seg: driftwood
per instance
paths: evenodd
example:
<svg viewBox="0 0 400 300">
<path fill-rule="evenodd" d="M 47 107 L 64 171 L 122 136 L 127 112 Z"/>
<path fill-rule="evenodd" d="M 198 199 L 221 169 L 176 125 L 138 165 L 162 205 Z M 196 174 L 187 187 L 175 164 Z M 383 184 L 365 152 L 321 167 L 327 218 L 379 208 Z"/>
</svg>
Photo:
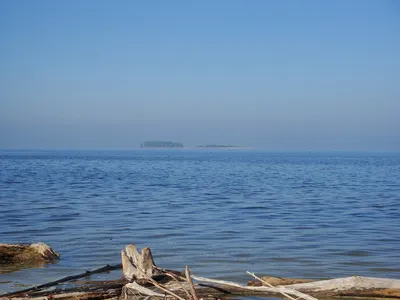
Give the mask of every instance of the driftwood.
<svg viewBox="0 0 400 300">
<path fill-rule="evenodd" d="M 308 296 L 320 298 L 335 297 L 362 297 L 385 298 L 389 298 L 400 299 L 400 280 L 395 279 L 373 278 L 356 276 L 329 280 L 324 280 L 306 283 L 301 283 L 276 287 L 258 286 L 243 286 L 239 284 L 227 281 L 218 280 L 201 277 L 192 276 L 192 278 L 202 282 L 207 282 L 216 284 L 215 286 L 222 288 L 233 294 L 237 294 L 240 289 L 249 291 L 259 295 L 262 293 L 266 296 L 272 296 L 282 291 L 290 295 L 305 298 L 302 294 L 307 293 Z"/>
<path fill-rule="evenodd" d="M 398 279 L 375 278 L 369 277 L 351 276 L 353 277 L 348 277 L 328 280 L 324 280 L 307 283 L 302 283 L 290 285 L 291 288 L 311 294 L 319 294 L 323 296 L 349 296 L 372 297 L 383 297 L 400 298 L 400 280 Z"/>
<path fill-rule="evenodd" d="M 285 297 L 292 300 L 302 299 L 307 300 L 319 300 L 315 298 L 306 294 L 300 292 L 294 289 L 281 286 L 276 287 L 264 280 L 258 277 L 253 273 L 247 272 L 247 273 L 260 281 L 276 291 L 280 293 Z M 295 298 L 291 296 L 295 296 L 299 298 Z"/>
<path fill-rule="evenodd" d="M 134 279 L 151 278 L 156 275 L 160 275 L 162 273 L 156 268 L 151 251 L 149 247 L 143 248 L 141 254 L 135 245 L 127 245 L 125 249 L 121 251 L 123 272 L 125 278 L 130 281 Z"/>
<path fill-rule="evenodd" d="M 129 283 L 125 285 L 122 291 L 121 297 L 124 299 L 128 298 L 128 294 L 127 296 L 128 291 L 138 292 L 138 296 L 151 296 L 164 297 L 164 294 L 162 294 L 155 292 L 152 290 L 143 286 L 142 286 L 135 282 L 131 283 Z"/>
<path fill-rule="evenodd" d="M 308 279 L 288 278 L 277 277 L 269 276 L 261 276 L 261 281 L 259 280 L 252 280 L 248 281 L 248 286 L 255 286 L 270 285 L 275 286 L 284 285 L 288 285 L 300 283 L 306 283 L 314 281 L 315 280 Z"/>
<path fill-rule="evenodd" d="M 389 298 L 393 300 L 400 299 L 400 289 L 398 286 L 400 280 L 360 277 L 349 277 L 312 282 L 312 285 L 307 284 L 291 285 L 284 286 L 285 290 L 289 289 L 308 294 L 319 299 L 330 299 L 340 297 L 355 297 L 364 299 L 373 298 Z M 122 283 L 117 287 L 107 287 L 103 285 L 104 290 L 100 291 L 74 292 L 66 291 L 61 294 L 57 294 L 50 292 L 40 297 L 30 296 L 29 298 L 33 300 L 48 300 L 52 298 L 66 300 L 101 299 L 108 299 L 121 295 L 120 299 L 129 300 L 133 300 L 144 299 L 149 296 L 153 299 L 163 299 L 167 293 L 155 286 L 143 286 L 135 282 L 126 284 L 124 288 Z M 258 287 L 241 285 L 233 282 L 212 279 L 201 277 L 192 276 L 191 277 L 197 281 L 202 282 L 195 285 L 197 298 L 204 298 L 210 297 L 215 298 L 230 296 L 250 296 L 279 297 L 280 291 L 277 291 L 277 287 L 270 287 L 264 286 Z M 170 291 L 181 299 L 190 299 L 182 287 L 189 289 L 189 284 L 186 282 L 180 282 L 173 281 L 162 286 Z M 26 298 L 23 293 L 13 296 L 6 297 L 10 299 Z M 173 295 L 166 298 L 175 298 Z M 204 284 L 207 282 L 211 284 Z"/>
<path fill-rule="evenodd" d="M 196 292 L 195 287 L 191 278 L 190 271 L 188 267 L 189 266 L 186 266 L 185 271 L 185 273 L 188 285 L 189 285 L 190 290 L 193 300 L 198 300 L 198 298 Z"/>
<path fill-rule="evenodd" d="M 229 295 L 234 296 L 252 296 L 279 297 L 279 295 L 284 295 L 284 297 L 292 300 L 297 299 L 317 300 L 316 298 L 323 299 L 335 297 L 355 297 L 400 299 L 400 280 L 362 277 L 352 277 L 318 281 L 308 283 L 296 284 L 281 286 L 246 286 L 233 282 L 194 276 L 190 277 L 199 282 L 195 288 L 195 294 L 200 298 L 211 296 L 215 298 L 221 297 Z M 190 289 L 190 282 L 171 282 L 163 286 L 163 290 L 159 290 L 157 286 L 149 289 L 160 294 L 166 289 L 178 296 L 174 298 L 180 299 L 186 296 L 188 300 L 194 296 L 188 297 L 185 293 L 184 289 Z M 125 295 L 124 299 L 129 300 L 134 300 L 141 299 L 136 292 L 132 290 Z M 286 280 L 286 278 L 281 279 Z"/>
<path fill-rule="evenodd" d="M 108 299 L 113 298 L 120 300 L 163 299 L 194 300 L 211 297 L 216 298 L 230 296 L 250 296 L 279 297 L 283 296 L 291 300 L 313 300 L 342 297 L 383 298 L 400 299 L 400 280 L 392 279 L 361 277 L 357 276 L 327 280 L 312 281 L 305 279 L 266 277 L 259 277 L 252 273 L 247 273 L 259 280 L 264 285 L 258 286 L 246 286 L 233 282 L 213 279 L 191 275 L 188 267 L 186 267 L 186 276 L 181 272 L 162 269 L 156 266 L 149 248 L 145 248 L 141 252 L 133 245 L 129 245 L 122 252 L 122 264 L 124 280 L 105 282 L 89 282 L 85 285 L 72 289 L 60 291 L 46 291 L 42 289 L 56 285 L 62 282 L 70 281 L 96 273 L 121 267 L 121 265 L 105 267 L 94 271 L 67 277 L 57 281 L 22 291 L 0 295 L 1 300 L 9 299 L 28 298 L 38 300 L 46 300 L 57 299 L 61 300 Z"/>
</svg>

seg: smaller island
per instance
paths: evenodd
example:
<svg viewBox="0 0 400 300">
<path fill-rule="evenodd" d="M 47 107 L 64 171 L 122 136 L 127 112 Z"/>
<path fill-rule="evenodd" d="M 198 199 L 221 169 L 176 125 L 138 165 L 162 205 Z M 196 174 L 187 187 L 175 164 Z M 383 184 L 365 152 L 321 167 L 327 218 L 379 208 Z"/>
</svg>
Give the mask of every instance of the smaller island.
<svg viewBox="0 0 400 300">
<path fill-rule="evenodd" d="M 197 148 L 238 148 L 238 146 L 232 145 L 215 144 L 207 144 L 205 145 L 198 145 Z"/>
<path fill-rule="evenodd" d="M 182 143 L 177 142 L 163 141 L 146 141 L 140 145 L 140 148 L 182 148 L 184 147 Z"/>
</svg>

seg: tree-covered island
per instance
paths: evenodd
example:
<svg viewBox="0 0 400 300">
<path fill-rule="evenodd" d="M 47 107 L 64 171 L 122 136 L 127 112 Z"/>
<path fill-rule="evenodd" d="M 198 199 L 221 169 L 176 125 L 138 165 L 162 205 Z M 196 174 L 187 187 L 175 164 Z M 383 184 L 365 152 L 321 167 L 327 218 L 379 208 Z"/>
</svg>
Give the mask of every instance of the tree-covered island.
<svg viewBox="0 0 400 300">
<path fill-rule="evenodd" d="M 178 142 L 162 141 L 145 141 L 139 146 L 142 148 L 183 148 L 183 144 Z"/>
<path fill-rule="evenodd" d="M 236 148 L 239 146 L 231 145 L 215 144 L 207 144 L 205 145 L 198 145 L 197 148 Z"/>
</svg>

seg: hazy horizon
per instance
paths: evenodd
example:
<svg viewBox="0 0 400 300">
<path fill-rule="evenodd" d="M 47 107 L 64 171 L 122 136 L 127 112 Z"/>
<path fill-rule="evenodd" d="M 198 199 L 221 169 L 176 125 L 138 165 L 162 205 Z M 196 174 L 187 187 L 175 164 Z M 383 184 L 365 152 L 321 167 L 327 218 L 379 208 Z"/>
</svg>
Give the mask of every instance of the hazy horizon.
<svg viewBox="0 0 400 300">
<path fill-rule="evenodd" d="M 162 140 L 180 142 L 191 147 L 200 144 L 229 144 L 278 151 L 400 151 L 400 4 L 392 0 L 374 1 L 221 1 L 175 2 L 153 1 L 140 2 L 126 1 L 19 1 L 3 0 L 0 6 L 0 149 L 133 149 L 145 140 Z"/>
</svg>

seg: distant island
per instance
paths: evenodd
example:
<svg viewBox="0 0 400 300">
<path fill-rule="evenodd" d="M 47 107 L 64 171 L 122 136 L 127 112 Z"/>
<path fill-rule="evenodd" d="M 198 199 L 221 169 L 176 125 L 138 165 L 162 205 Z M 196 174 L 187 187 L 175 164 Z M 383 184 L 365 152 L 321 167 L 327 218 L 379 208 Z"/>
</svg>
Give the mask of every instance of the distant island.
<svg viewBox="0 0 400 300">
<path fill-rule="evenodd" d="M 182 148 L 184 147 L 182 143 L 177 142 L 163 141 L 146 141 L 139 146 L 142 148 Z"/>
<path fill-rule="evenodd" d="M 239 146 L 229 145 L 213 144 L 208 144 L 206 145 L 198 145 L 197 148 L 236 148 Z"/>
<path fill-rule="evenodd" d="M 181 143 L 180 142 L 162 141 L 146 141 L 140 144 L 140 148 L 182 148 L 191 149 L 196 148 L 200 149 L 211 148 L 222 148 L 229 149 L 231 148 L 240 149 L 244 147 L 234 145 L 220 144 L 201 144 L 196 146 L 192 146 L 186 147 Z"/>
</svg>

